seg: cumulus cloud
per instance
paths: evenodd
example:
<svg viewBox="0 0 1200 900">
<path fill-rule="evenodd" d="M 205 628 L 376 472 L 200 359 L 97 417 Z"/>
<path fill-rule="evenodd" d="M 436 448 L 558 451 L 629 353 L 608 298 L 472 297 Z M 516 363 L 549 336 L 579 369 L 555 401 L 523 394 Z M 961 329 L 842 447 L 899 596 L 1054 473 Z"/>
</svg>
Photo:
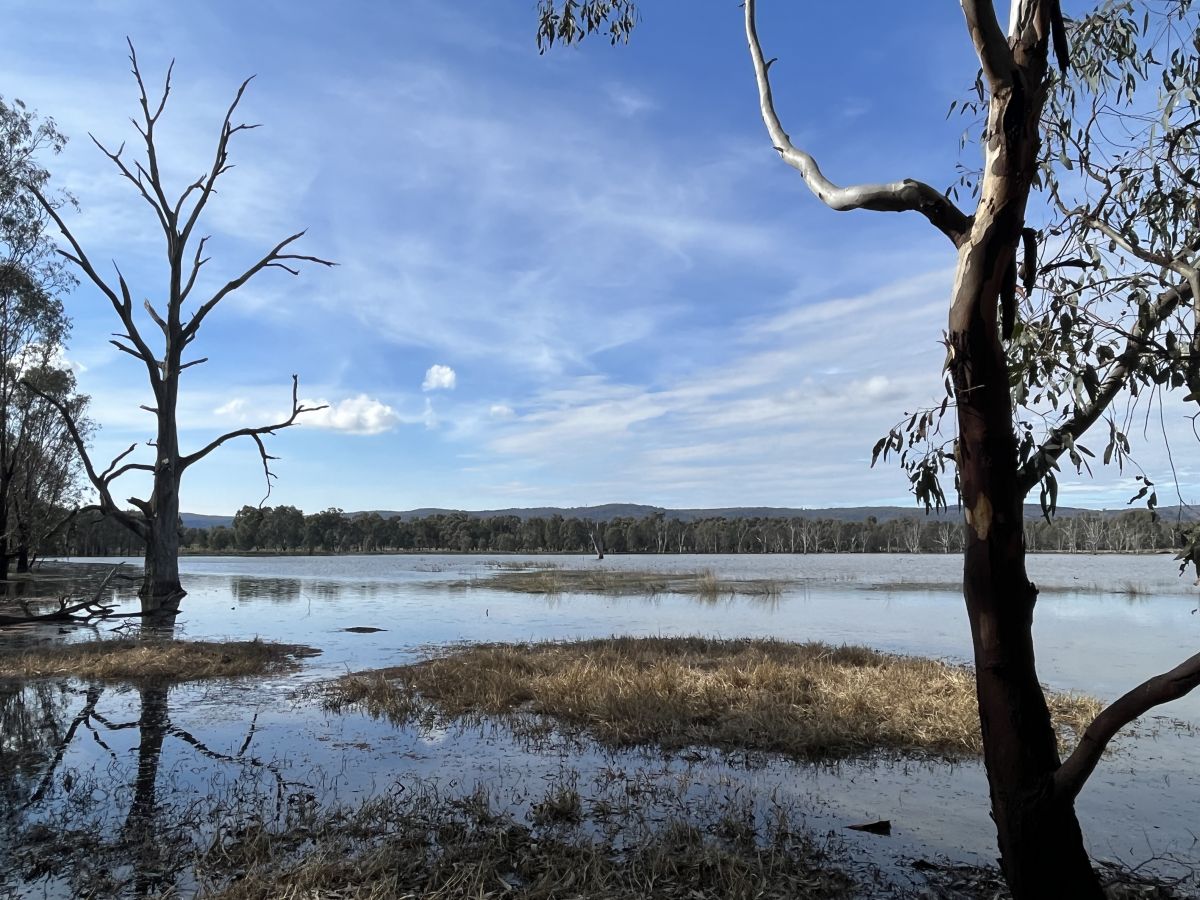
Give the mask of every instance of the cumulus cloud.
<svg viewBox="0 0 1200 900">
<path fill-rule="evenodd" d="M 245 419 L 248 409 L 248 404 L 244 398 L 235 397 L 215 409 L 214 413 L 219 416 L 234 418 L 240 420 Z"/>
<path fill-rule="evenodd" d="M 364 393 L 338 402 L 330 403 L 323 401 L 303 401 L 306 406 L 326 405 L 325 409 L 305 414 L 301 420 L 303 424 L 352 434 L 369 435 L 379 434 L 394 429 L 401 421 L 401 417 L 392 407 Z"/>
<path fill-rule="evenodd" d="M 505 419 L 513 417 L 515 413 L 512 407 L 506 404 L 498 403 L 490 406 L 489 413 L 492 418 L 501 419 Z"/>
<path fill-rule="evenodd" d="M 456 385 L 456 373 L 451 367 L 436 363 L 427 370 L 421 389 L 425 391 L 442 390 L 453 390 Z"/>
</svg>

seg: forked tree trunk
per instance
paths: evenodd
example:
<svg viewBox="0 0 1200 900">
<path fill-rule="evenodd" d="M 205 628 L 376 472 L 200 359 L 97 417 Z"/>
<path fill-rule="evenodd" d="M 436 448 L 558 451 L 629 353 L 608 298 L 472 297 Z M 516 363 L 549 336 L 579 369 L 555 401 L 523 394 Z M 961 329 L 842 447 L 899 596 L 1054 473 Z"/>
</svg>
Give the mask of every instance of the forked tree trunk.
<svg viewBox="0 0 1200 900">
<path fill-rule="evenodd" d="M 1044 72 L 1033 66 L 1028 82 L 1016 71 L 1014 88 L 994 94 L 989 115 L 989 141 L 979 207 L 966 240 L 961 244 L 949 322 L 950 367 L 954 380 L 959 430 L 957 457 L 966 523 L 964 594 L 971 627 L 984 754 L 1004 874 L 1015 898 L 1100 898 L 1102 893 L 1088 857 L 1071 799 L 1055 798 L 1053 775 L 1060 765 L 1055 733 L 1035 667 L 1032 626 L 1037 591 L 1026 575 L 1023 524 L 1023 493 L 1018 483 L 1018 459 L 1006 360 L 997 329 L 997 303 L 1019 240 L 1039 146 L 1038 123 L 1044 92 Z"/>
</svg>

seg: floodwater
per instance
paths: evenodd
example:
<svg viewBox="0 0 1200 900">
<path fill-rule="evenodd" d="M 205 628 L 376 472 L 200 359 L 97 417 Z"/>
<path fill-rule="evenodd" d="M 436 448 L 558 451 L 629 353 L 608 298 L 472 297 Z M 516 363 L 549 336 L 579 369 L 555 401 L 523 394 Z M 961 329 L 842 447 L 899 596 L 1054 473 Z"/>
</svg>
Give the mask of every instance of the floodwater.
<svg viewBox="0 0 1200 900">
<path fill-rule="evenodd" d="M 128 834 L 161 810 L 202 810 L 204 798 L 219 795 L 247 804 L 334 803 L 377 795 L 408 779 L 431 780 L 450 791 L 486 785 L 518 811 L 551 779 L 566 773 L 597 792 L 636 782 L 650 816 L 655 784 L 671 786 L 673 797 L 740 796 L 758 809 L 785 802 L 817 833 L 833 832 L 851 853 L 881 863 L 889 876 L 903 880 L 906 861 L 920 858 L 990 864 L 996 856 L 980 764 L 866 759 L 827 767 L 764 756 L 746 759 L 702 751 L 666 758 L 651 751 L 611 752 L 565 740 L 530 746 L 513 741 L 502 727 L 410 729 L 322 709 L 313 688 L 338 674 L 413 660 L 432 648 L 456 642 L 567 639 L 618 634 L 756 637 L 866 644 L 879 649 L 967 662 L 971 645 L 961 598 L 955 591 L 961 557 L 925 555 L 618 556 L 599 561 L 583 556 L 405 555 L 344 557 L 191 557 L 181 561 L 187 591 L 176 633 L 189 639 L 259 636 L 321 648 L 297 674 L 232 683 L 136 689 L 57 682 L 0 685 L 0 832 L 44 822 L 48 834 L 86 819 L 94 831 Z M 1054 688 L 1084 691 L 1108 700 L 1195 653 L 1200 643 L 1197 589 L 1168 556 L 1036 555 L 1029 560 L 1030 577 L 1042 588 L 1035 625 L 1041 679 Z M 1195 765 L 1200 739 L 1200 695 L 1163 707 L 1108 754 L 1079 799 L 1079 812 L 1092 855 L 1173 874 L 1200 863 L 1200 772 Z M 785 586 L 778 599 L 734 597 L 711 601 L 682 596 L 529 595 L 483 587 L 499 567 L 525 564 L 666 572 L 712 570 L 720 579 L 775 579 Z M 0 848 L 0 891 L 19 896 L 71 896 L 87 872 L 26 872 Z M 126 894 L 161 889 L 163 867 L 143 858 L 107 875 Z M 72 638 L 47 627 L 0 636 L 1 640 L 52 641 Z M 891 838 L 844 830 L 846 824 L 890 819 Z M 373 633 L 346 632 L 352 626 L 384 629 Z"/>
</svg>

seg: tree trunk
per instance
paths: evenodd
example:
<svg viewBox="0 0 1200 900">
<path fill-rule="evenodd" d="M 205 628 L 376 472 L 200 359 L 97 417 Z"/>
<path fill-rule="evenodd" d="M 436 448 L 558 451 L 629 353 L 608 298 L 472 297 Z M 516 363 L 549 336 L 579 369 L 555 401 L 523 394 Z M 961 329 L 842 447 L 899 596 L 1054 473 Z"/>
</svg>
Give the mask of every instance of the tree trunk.
<svg viewBox="0 0 1200 900">
<path fill-rule="evenodd" d="M 9 481 L 6 477 L 0 485 L 0 581 L 7 581 L 9 577 L 10 559 L 9 547 L 8 526 L 9 513 L 8 507 Z"/>
<path fill-rule="evenodd" d="M 143 583 L 139 593 L 142 611 L 152 615 L 153 624 L 171 624 L 178 611 L 180 601 L 186 593 L 181 586 L 178 567 L 179 541 L 178 515 L 179 511 L 178 482 L 162 473 L 156 473 L 152 502 L 153 514 L 148 520 Z"/>
<path fill-rule="evenodd" d="M 1035 898 L 1100 898 L 1102 893 L 1085 849 L 1072 801 L 1055 798 L 1052 777 L 1060 765 L 1055 734 L 1035 667 L 1032 626 L 1037 589 L 1026 577 L 1022 494 L 1018 484 L 1018 457 L 1006 358 L 997 330 L 997 309 L 1005 279 L 1009 278 L 1036 163 L 1041 92 L 1018 87 L 993 97 L 989 118 L 990 139 L 980 203 L 968 238 L 961 244 L 949 322 L 949 364 L 954 380 L 959 430 L 957 461 L 967 528 L 964 561 L 964 594 L 971 627 L 984 755 L 1004 874 L 1016 900 Z"/>
</svg>

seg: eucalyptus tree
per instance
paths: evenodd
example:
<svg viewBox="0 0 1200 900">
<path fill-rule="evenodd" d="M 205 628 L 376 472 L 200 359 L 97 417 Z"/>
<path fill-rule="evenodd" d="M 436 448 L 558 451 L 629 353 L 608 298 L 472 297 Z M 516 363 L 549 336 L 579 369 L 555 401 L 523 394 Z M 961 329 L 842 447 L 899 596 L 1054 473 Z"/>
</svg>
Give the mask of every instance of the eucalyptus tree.
<svg viewBox="0 0 1200 900">
<path fill-rule="evenodd" d="M 20 380 L 25 369 L 43 365 L 59 353 L 70 326 L 58 295 L 73 284 L 46 233 L 49 219 L 39 197 L 50 210 L 70 201 L 65 197 L 39 193 L 49 180 L 49 172 L 38 163 L 39 154 L 60 152 L 66 141 L 52 120 L 42 120 L 19 101 L 8 103 L 0 97 L 0 581 L 7 578 L 10 559 L 9 526 L 10 496 L 27 437 L 20 411 Z"/>
<path fill-rule="evenodd" d="M 1061 82 L 1048 100 L 1041 174 L 1053 215 L 1043 230 L 1056 244 L 1040 265 L 1044 290 L 1028 296 L 1020 337 L 1009 349 L 1019 399 L 1063 397 L 1075 407 L 1122 384 L 1127 402 L 1103 411 L 1108 433 L 1103 459 L 1127 462 L 1133 413 L 1156 405 L 1161 418 L 1164 392 L 1181 388 L 1187 401 L 1200 405 L 1200 129 L 1200 10 L 1189 0 L 1107 2 L 1074 24 L 1072 31 L 1074 77 Z M 1056 436 L 1068 447 L 1090 423 L 1082 417 L 1064 418 Z M 1133 500 L 1145 498 L 1152 511 L 1158 503 L 1157 489 L 1144 472 Z M 1040 475 L 1052 492 L 1054 473 L 1042 460 L 1026 462 L 1030 477 Z M 1180 558 L 1195 564 L 1200 551 L 1196 530 Z"/>
<path fill-rule="evenodd" d="M 273 424 L 235 429 L 218 436 L 191 453 L 180 448 L 177 417 L 181 375 L 208 358 L 184 359 L 185 352 L 198 336 L 201 326 L 221 302 L 263 271 L 274 268 L 296 276 L 301 264 L 334 265 L 325 259 L 296 252 L 295 245 L 305 235 L 302 230 L 283 238 L 251 265 L 199 300 L 193 293 L 202 269 L 210 260 L 204 253 L 209 238 L 198 233 L 200 221 L 222 178 L 230 169 L 229 150 L 235 136 L 259 126 L 234 120 L 250 79 L 242 81 L 221 123 L 210 168 L 176 194 L 169 192 L 158 150 L 157 129 L 171 90 L 172 62 L 156 100 L 151 100 L 131 42 L 129 57 L 138 92 L 139 113 L 132 121 L 141 141 L 141 159 L 128 159 L 123 144 L 113 151 L 92 136 L 94 143 L 152 212 L 155 223 L 165 239 L 167 269 L 155 303 L 148 299 L 142 303 L 149 325 L 136 310 L 132 289 L 116 264 L 114 278 L 104 277 L 40 184 L 29 184 L 46 214 L 55 222 L 67 245 L 58 251 L 108 300 L 121 327 L 111 344 L 144 366 L 155 405 L 145 408 L 155 418 L 154 461 L 126 461 L 138 447 L 131 445 L 102 470 L 93 462 L 82 434 L 67 409 L 50 394 L 43 395 L 60 411 L 82 458 L 87 477 L 98 498 L 98 508 L 145 542 L 145 572 L 140 594 L 144 612 L 172 614 L 184 594 L 178 572 L 180 483 L 186 470 L 229 441 L 242 437 L 254 442 L 261 459 L 269 493 L 273 475 L 263 437 L 295 424 L 301 414 L 315 410 L 299 402 L 297 377 L 293 375 L 290 413 Z M 113 498 L 114 482 L 129 473 L 146 473 L 151 481 L 149 496 L 127 498 L 132 512 Z M 150 329 L 159 331 L 162 339 L 152 341 Z"/>
<path fill-rule="evenodd" d="M 10 550 L 15 551 L 17 572 L 28 572 L 32 561 L 61 529 L 73 519 L 81 505 L 82 463 L 63 419 L 44 395 L 54 396 L 67 411 L 85 439 L 94 430 L 86 412 L 91 398 L 77 392 L 75 376 L 70 369 L 48 364 L 26 369 L 10 415 L 19 449 L 7 496 L 9 507 L 6 513 L 11 535 Z"/>
<path fill-rule="evenodd" d="M 1044 150 L 1067 147 L 1088 156 L 1089 117 L 1079 117 L 1081 92 L 1063 90 L 1070 52 L 1067 24 L 1056 0 L 1012 0 L 1006 28 L 990 0 L 961 0 L 967 36 L 978 58 L 979 170 L 965 186 L 973 207 L 961 208 L 951 193 L 912 179 L 841 186 L 828 179 L 810 153 L 793 142 L 775 109 L 770 69 L 757 32 L 755 0 L 744 0 L 744 28 L 762 119 L 777 154 L 798 172 L 817 199 L 835 211 L 916 212 L 945 238 L 957 260 L 945 337 L 948 396 L 940 406 L 917 415 L 876 444 L 874 456 L 896 452 L 909 471 L 915 493 L 928 505 L 945 503 L 942 474 L 952 468 L 965 521 L 964 594 L 973 644 L 984 755 L 1004 874 L 1015 898 L 1101 897 L 1102 893 L 1086 851 L 1073 805 L 1113 734 L 1152 707 L 1180 696 L 1200 684 L 1200 654 L 1143 683 L 1103 710 L 1067 759 L 1061 759 L 1035 662 L 1032 628 L 1037 591 L 1026 572 L 1022 503 L 1039 484 L 1047 513 L 1053 508 L 1058 459 L 1087 462 L 1076 441 L 1150 371 L 1155 381 L 1178 364 L 1200 363 L 1199 348 L 1166 358 L 1158 370 L 1148 361 L 1151 337 L 1177 309 L 1200 300 L 1184 253 L 1196 253 L 1180 215 L 1194 226 L 1195 170 L 1180 162 L 1194 136 L 1197 36 L 1157 49 L 1168 57 L 1166 92 L 1191 101 L 1165 109 L 1164 125 L 1172 134 L 1164 161 L 1180 188 L 1163 201 L 1162 164 L 1115 157 L 1099 183 L 1102 202 L 1073 207 L 1062 200 L 1068 179 L 1051 180 L 1049 195 L 1069 224 L 1040 233 L 1027 224 L 1030 196 L 1054 170 Z M 1116 350 L 1099 351 L 1077 306 L 1050 287 L 1052 341 L 1021 355 L 1016 310 L 1018 299 L 1071 265 L 1057 253 L 1066 228 L 1089 253 L 1084 262 L 1105 278 L 1095 233 L 1109 241 L 1108 250 L 1159 268 L 1159 284 L 1172 272 L 1180 278 L 1154 297 L 1130 299 L 1138 310 Z M 1135 13 L 1134 4 L 1107 2 L 1074 31 L 1086 49 L 1080 72 L 1089 91 L 1118 76 L 1132 92 L 1147 78 L 1147 62 L 1132 51 L 1125 21 Z M 615 42 L 627 40 L 638 16 L 632 0 L 540 0 L 539 44 L 572 43 L 595 31 Z M 1015 417 L 1015 400 L 1051 407 L 1051 427 L 1041 435 Z M 948 450 L 919 451 L 952 403 L 957 434 Z M 1109 457 L 1126 452 L 1127 440 L 1111 429 Z M 1171 14 L 1186 15 L 1189 3 L 1153 4 Z M 1044 378 L 1043 390 L 1028 399 L 1021 389 Z M 1122 193 L 1122 185 L 1139 171 L 1142 179 Z M 1099 171 L 1107 163 L 1091 154 Z"/>
</svg>

